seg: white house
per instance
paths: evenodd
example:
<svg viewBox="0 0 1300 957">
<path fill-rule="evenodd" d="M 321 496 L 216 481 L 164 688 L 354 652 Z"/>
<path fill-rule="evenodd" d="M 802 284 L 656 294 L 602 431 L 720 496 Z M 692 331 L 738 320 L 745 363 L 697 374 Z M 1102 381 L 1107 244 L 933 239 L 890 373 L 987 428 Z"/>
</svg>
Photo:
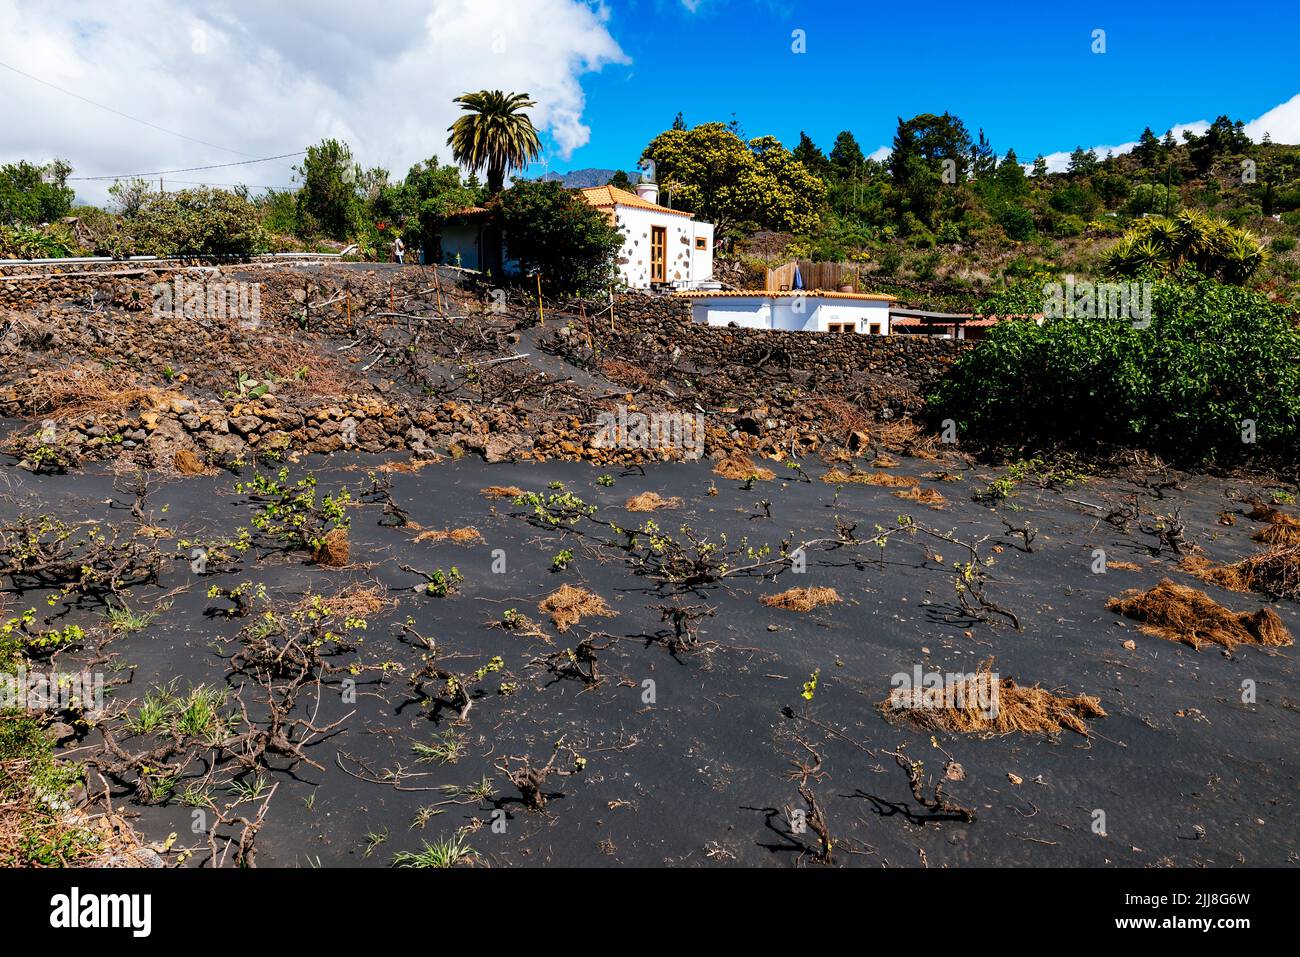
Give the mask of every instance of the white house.
<svg viewBox="0 0 1300 957">
<path fill-rule="evenodd" d="M 692 320 L 700 324 L 771 330 L 828 332 L 846 332 L 870 335 L 890 335 L 890 307 L 895 297 L 880 294 L 813 291 L 748 291 L 688 291 L 675 294 L 692 301 Z"/>
<path fill-rule="evenodd" d="M 679 289 L 696 288 L 713 279 L 713 224 L 697 222 L 690 213 L 657 205 L 657 185 L 642 182 L 635 193 L 608 186 L 580 189 L 577 193 L 606 215 L 625 237 L 617 258 L 618 277 L 630 288 L 646 289 L 659 284 Z M 502 237 L 490 209 L 471 206 L 451 214 L 440 232 L 441 262 L 469 269 L 512 274 L 518 266 L 505 258 L 501 245 Z"/>
<path fill-rule="evenodd" d="M 636 194 L 609 185 L 583 189 L 579 192 L 591 204 L 606 213 L 625 238 L 617 260 L 619 276 L 629 288 L 643 289 L 662 284 L 681 289 L 694 288 L 713 279 L 713 224 L 696 221 L 691 213 L 658 205 L 658 185 L 644 181 L 635 186 Z"/>
</svg>

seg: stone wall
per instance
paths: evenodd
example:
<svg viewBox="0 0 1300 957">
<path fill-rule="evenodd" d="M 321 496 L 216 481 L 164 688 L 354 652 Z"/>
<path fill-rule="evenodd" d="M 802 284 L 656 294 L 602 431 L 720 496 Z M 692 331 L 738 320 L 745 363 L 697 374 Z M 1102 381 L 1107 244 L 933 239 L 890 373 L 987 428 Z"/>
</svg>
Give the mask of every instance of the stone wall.
<svg viewBox="0 0 1300 957">
<path fill-rule="evenodd" d="M 964 351 L 975 346 L 970 342 L 904 334 L 883 336 L 795 331 L 773 331 L 705 326 L 691 322 L 691 300 L 672 297 L 629 294 L 616 299 L 613 336 L 637 335 L 650 338 L 654 347 L 668 355 L 679 349 L 681 359 L 700 367 L 713 367 L 724 364 L 753 365 L 763 364 L 828 373 L 862 373 L 908 379 L 921 388 L 939 378 Z"/>
</svg>

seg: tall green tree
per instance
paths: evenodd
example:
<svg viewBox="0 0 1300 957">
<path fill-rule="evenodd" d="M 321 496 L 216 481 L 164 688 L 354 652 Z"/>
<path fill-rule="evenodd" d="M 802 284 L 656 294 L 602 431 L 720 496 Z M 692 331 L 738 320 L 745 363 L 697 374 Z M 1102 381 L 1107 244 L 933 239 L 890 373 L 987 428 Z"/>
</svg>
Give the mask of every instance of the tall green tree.
<svg viewBox="0 0 1300 957">
<path fill-rule="evenodd" d="M 536 130 L 529 116 L 523 111 L 537 105 L 527 94 L 484 90 L 462 95 L 454 100 L 467 112 L 449 127 L 448 145 L 452 147 L 453 158 L 464 167 L 476 173 L 485 171 L 489 193 L 496 194 L 502 191 L 506 174 L 524 168 L 541 153 L 541 144 Z"/>
<path fill-rule="evenodd" d="M 821 178 L 825 179 L 831 174 L 831 165 L 826 155 L 816 145 L 806 132 L 801 131 L 799 142 L 792 152 L 793 157 L 801 163 L 810 171 Z"/>
<path fill-rule="evenodd" d="M 889 162 L 891 174 L 896 182 L 906 182 L 916 169 L 910 162 L 919 159 L 932 171 L 942 176 L 944 160 L 952 161 L 955 173 L 955 182 L 961 182 L 966 178 L 972 146 L 971 138 L 963 122 L 946 111 L 943 115 L 921 114 L 905 121 L 900 116 L 894 140 L 894 147 Z"/>
<path fill-rule="evenodd" d="M 357 185 L 363 174 L 347 143 L 334 139 L 326 139 L 308 148 L 304 160 L 294 171 L 302 178 L 302 186 L 298 193 L 299 232 L 305 236 L 320 231 L 334 240 L 344 241 L 354 236 L 362 226 L 362 204 Z"/>
<path fill-rule="evenodd" d="M 825 184 L 798 161 L 773 137 L 759 137 L 746 144 L 723 123 L 708 123 L 686 131 L 668 130 L 653 138 L 641 158 L 653 160 L 661 187 L 672 192 L 675 206 L 693 212 L 702 219 L 714 223 L 721 235 L 734 230 L 770 229 L 806 233 L 818 224 L 817 210 L 825 194 Z"/>
<path fill-rule="evenodd" d="M 842 179 L 850 179 L 860 175 L 865 161 L 865 157 L 854 135 L 847 129 L 838 134 L 829 156 L 830 165 L 835 175 Z"/>
</svg>

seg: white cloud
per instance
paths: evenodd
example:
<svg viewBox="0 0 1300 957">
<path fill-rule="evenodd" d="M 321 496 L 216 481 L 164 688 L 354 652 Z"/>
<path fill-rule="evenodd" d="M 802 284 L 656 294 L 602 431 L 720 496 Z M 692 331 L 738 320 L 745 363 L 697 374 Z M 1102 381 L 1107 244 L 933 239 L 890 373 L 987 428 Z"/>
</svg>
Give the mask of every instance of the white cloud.
<svg viewBox="0 0 1300 957">
<path fill-rule="evenodd" d="M 1259 142 L 1267 132 L 1274 143 L 1300 143 L 1300 93 L 1286 102 L 1265 112 L 1261 117 L 1245 124 L 1245 132 L 1252 140 Z"/>
<path fill-rule="evenodd" d="M 294 151 L 327 136 L 345 138 L 364 166 L 382 165 L 400 177 L 412 163 L 435 154 L 449 160 L 446 129 L 460 112 L 451 99 L 468 90 L 491 88 L 530 93 L 539 105 L 531 113 L 555 159 L 564 159 L 589 140 L 581 75 L 628 59 L 608 31 L 605 8 L 579 0 L 395 0 L 365 3 L 320 0 L 302 6 L 241 0 L 143 0 L 127 5 L 71 0 L 52 6 L 43 0 L 0 0 L 0 61 L 71 91 L 236 154 L 176 138 L 97 108 L 0 68 L 0 99 L 7 107 L 0 128 L 0 162 L 66 157 L 83 177 L 215 164 Z M 270 186 L 289 185 L 291 159 L 261 165 L 180 175 L 174 179 Z M 107 184 L 77 183 L 81 198 L 102 202 Z"/>
<path fill-rule="evenodd" d="M 1130 152 L 1138 145 L 1137 140 L 1113 145 L 1100 145 L 1090 147 L 1099 159 L 1104 159 L 1108 152 L 1117 156 Z M 1072 150 L 1049 153 L 1044 155 L 1049 172 L 1065 172 L 1068 168 Z M 1188 123 L 1177 124 L 1172 127 L 1172 132 L 1176 140 L 1181 143 L 1183 131 L 1189 131 L 1197 135 L 1204 133 L 1210 126 L 1209 122 L 1201 120 Z M 1023 164 L 1028 169 L 1032 169 L 1032 163 Z M 1157 136 L 1163 137 L 1163 132 L 1157 131 Z"/>
<path fill-rule="evenodd" d="M 879 162 L 883 162 L 889 158 L 892 154 L 892 147 L 882 145 L 868 155 L 867 158 Z"/>
</svg>

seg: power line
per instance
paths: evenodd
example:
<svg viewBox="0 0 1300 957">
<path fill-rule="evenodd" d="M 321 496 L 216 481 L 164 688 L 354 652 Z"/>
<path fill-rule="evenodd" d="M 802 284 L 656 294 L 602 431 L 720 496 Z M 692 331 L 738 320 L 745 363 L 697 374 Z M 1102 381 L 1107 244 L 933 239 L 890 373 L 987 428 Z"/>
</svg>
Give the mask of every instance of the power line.
<svg viewBox="0 0 1300 957">
<path fill-rule="evenodd" d="M 69 177 L 67 181 L 91 181 L 140 178 L 146 179 L 180 173 L 226 168 L 265 162 L 303 155 L 307 152 L 303 150 L 270 157 L 196 167 L 152 172 L 88 177 Z"/>
<path fill-rule="evenodd" d="M 192 137 L 160 126 L 85 97 L 49 82 L 1 61 L 0 66 L 4 68 L 64 94 L 124 118 L 161 132 L 195 143 L 236 155 L 247 156 L 247 154 Z"/>
<path fill-rule="evenodd" d="M 218 187 L 233 188 L 242 186 L 252 189 L 272 190 L 284 192 L 294 191 L 294 186 L 270 186 L 240 183 L 220 183 L 204 181 L 192 181 L 170 180 L 170 183 L 181 185 L 214 186 Z"/>
</svg>

